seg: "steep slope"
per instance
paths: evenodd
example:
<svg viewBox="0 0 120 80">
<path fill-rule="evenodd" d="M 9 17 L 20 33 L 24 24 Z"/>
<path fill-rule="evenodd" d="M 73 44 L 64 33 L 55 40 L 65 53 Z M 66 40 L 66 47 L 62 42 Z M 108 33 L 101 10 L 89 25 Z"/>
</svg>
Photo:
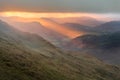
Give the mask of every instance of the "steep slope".
<svg viewBox="0 0 120 80">
<path fill-rule="evenodd" d="M 38 51 L 43 50 L 45 49 L 49 51 L 50 49 L 50 51 L 55 50 L 55 47 L 48 42 L 44 40 L 44 39 L 39 36 L 34 34 L 30 34 L 23 32 L 20 31 L 10 26 L 4 22 L 1 21 L 0 24 L 0 31 L 1 35 L 0 33 L 0 38 L 2 38 L 9 41 L 9 42 L 16 43 L 16 44 L 23 43 L 21 44 L 35 51 L 36 51 L 40 52 Z"/>
<path fill-rule="evenodd" d="M 31 35 L 27 33 L 25 33 L 18 31 L 14 29 L 8 25 L 2 22 L 0 22 L 0 66 L 0 80 L 44 80 L 109 80 L 120 80 L 120 68 L 116 66 L 113 66 L 105 64 L 93 57 L 88 55 L 76 53 L 73 54 L 73 53 L 70 54 L 62 52 L 58 49 L 40 37 L 35 35 Z M 7 34 L 4 33 L 8 32 L 7 33 Z M 11 31 L 12 29 L 12 33 Z M 14 36 L 13 34 L 14 32 Z"/>
<path fill-rule="evenodd" d="M 46 40 L 59 47 L 60 47 L 60 44 L 64 43 L 70 39 L 68 37 L 57 32 L 47 28 L 40 24 L 41 23 L 35 22 L 10 22 L 12 23 L 8 23 L 10 24 L 16 28 L 22 31 L 31 33 L 36 34 L 42 37 Z"/>
</svg>

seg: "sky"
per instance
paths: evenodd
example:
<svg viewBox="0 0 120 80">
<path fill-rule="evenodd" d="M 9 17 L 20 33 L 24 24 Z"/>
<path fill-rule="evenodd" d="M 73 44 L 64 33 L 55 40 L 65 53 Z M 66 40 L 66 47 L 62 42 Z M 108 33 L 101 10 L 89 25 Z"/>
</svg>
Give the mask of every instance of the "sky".
<svg viewBox="0 0 120 80">
<path fill-rule="evenodd" d="M 0 16 L 11 17 L 15 16 L 19 17 L 30 18 L 39 18 L 43 17 L 50 18 L 50 17 L 55 18 L 74 17 L 88 16 L 90 17 L 97 18 L 101 20 L 112 20 L 112 19 L 116 20 L 120 20 L 120 0 L 0 0 Z"/>
<path fill-rule="evenodd" d="M 73 12 L 88 13 L 120 13 L 120 0 L 0 0 L 0 11 L 17 11 L 32 12 Z"/>
</svg>

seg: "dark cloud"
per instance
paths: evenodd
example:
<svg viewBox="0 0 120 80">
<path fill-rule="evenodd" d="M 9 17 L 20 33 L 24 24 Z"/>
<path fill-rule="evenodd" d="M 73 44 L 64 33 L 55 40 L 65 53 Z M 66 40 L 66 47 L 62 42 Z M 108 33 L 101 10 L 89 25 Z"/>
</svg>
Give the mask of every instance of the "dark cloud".
<svg viewBox="0 0 120 80">
<path fill-rule="evenodd" d="M 0 11 L 23 11 L 38 12 L 82 12 L 97 13 L 120 13 L 120 0 L 0 0 Z"/>
</svg>

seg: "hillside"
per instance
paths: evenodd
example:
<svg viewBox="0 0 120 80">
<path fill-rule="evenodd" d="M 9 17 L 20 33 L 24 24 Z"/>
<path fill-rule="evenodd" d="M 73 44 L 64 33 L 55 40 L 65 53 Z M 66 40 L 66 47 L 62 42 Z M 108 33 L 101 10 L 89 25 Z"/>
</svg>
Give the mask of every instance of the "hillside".
<svg viewBox="0 0 120 80">
<path fill-rule="evenodd" d="M 102 32 L 100 30 L 99 32 L 96 28 L 98 27 L 94 27 L 86 26 L 76 23 L 64 23 L 63 26 L 64 24 L 66 28 L 67 27 L 69 29 L 74 30 L 79 32 L 83 32 L 84 34 L 82 35 L 89 34 L 98 34 Z"/>
<path fill-rule="evenodd" d="M 72 44 L 74 44 L 76 48 L 77 47 L 78 47 L 86 51 L 90 54 L 91 54 L 104 61 L 111 64 L 115 64 L 120 65 L 120 60 L 119 55 L 120 57 L 120 50 L 119 52 L 120 46 L 120 32 L 116 32 L 114 33 L 105 34 L 97 35 L 86 35 L 78 37 L 72 40 Z"/>
<path fill-rule="evenodd" d="M 107 22 L 98 26 L 95 27 L 96 31 L 108 32 L 112 32 L 111 33 L 120 31 L 120 21 L 109 21 L 111 22 Z"/>
<path fill-rule="evenodd" d="M 120 47 L 120 32 L 116 32 L 114 33 L 110 33 L 98 35 L 86 35 L 78 37 L 74 39 L 73 38 L 73 43 L 76 42 L 80 43 L 77 45 L 83 44 L 84 46 L 83 47 L 99 48 L 106 49 L 111 49 L 115 48 Z"/>
<path fill-rule="evenodd" d="M 14 22 L 8 22 L 8 23 L 17 29 L 18 29 L 24 32 L 27 32 L 39 35 L 40 36 L 46 40 L 59 47 L 62 46 L 60 44 L 64 43 L 70 39 L 68 37 L 57 32 L 53 30 L 47 28 L 42 25 L 38 22 L 16 22 L 12 21 Z"/>
<path fill-rule="evenodd" d="M 120 69 L 119 67 L 106 64 L 89 55 L 85 54 L 75 53 L 66 53 L 61 51 L 57 48 L 37 35 L 25 33 L 19 31 L 11 27 L 5 23 L 1 21 L 0 22 L 0 75 L 0 80 L 44 80 L 120 80 Z"/>
</svg>

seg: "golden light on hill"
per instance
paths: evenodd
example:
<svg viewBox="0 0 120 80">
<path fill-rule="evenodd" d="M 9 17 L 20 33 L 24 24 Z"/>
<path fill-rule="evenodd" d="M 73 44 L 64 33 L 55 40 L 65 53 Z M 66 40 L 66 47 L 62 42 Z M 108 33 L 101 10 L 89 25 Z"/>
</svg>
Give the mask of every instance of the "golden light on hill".
<svg viewBox="0 0 120 80">
<path fill-rule="evenodd" d="M 79 36 L 84 34 L 84 32 L 80 32 L 66 28 L 64 25 L 61 25 L 59 24 L 46 19 L 39 19 L 41 24 L 48 28 L 60 33 L 69 37 L 70 38 L 75 38 Z"/>
</svg>

